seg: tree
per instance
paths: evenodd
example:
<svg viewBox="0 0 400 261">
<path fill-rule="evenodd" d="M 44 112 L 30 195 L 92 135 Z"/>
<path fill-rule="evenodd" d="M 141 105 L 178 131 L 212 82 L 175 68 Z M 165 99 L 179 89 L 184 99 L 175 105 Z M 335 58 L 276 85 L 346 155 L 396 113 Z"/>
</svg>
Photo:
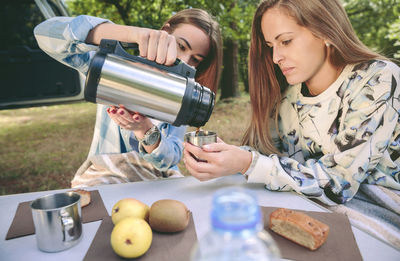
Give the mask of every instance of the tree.
<svg viewBox="0 0 400 261">
<path fill-rule="evenodd" d="M 248 93 L 248 56 L 252 19 L 256 8 L 259 1 L 242 0 L 238 1 L 232 0 L 234 1 L 224 1 L 226 5 L 231 4 L 227 10 L 225 7 L 226 14 L 221 16 L 221 23 L 225 42 L 224 47 L 224 68 L 221 86 L 221 99 L 238 96 L 239 94 L 238 85 L 239 77 L 245 88 L 244 88 Z"/>
<path fill-rule="evenodd" d="M 197 0 L 189 0 L 185 2 L 190 6 L 203 8 L 211 12 L 217 19 L 220 25 L 224 42 L 224 56 L 223 73 L 220 85 L 221 93 L 221 99 L 232 97 L 239 95 L 238 82 L 240 80 L 244 83 L 246 91 L 248 88 L 247 58 L 249 45 L 252 19 L 259 0 L 223 0 L 217 1 Z"/>
<path fill-rule="evenodd" d="M 394 24 L 399 20 L 400 14 L 400 0 L 344 0 L 344 6 L 347 13 L 358 36 L 362 42 L 372 49 L 385 55 L 392 58 L 395 54 L 400 52 L 400 46 L 396 43 L 400 37 L 398 33 L 397 35 L 392 34 L 396 32 L 395 25 L 393 25 L 393 29 L 390 29 L 392 24 Z"/>
<path fill-rule="evenodd" d="M 239 46 L 238 39 L 234 35 L 238 28 L 237 23 L 234 19 L 229 19 L 229 22 L 227 26 L 233 33 L 229 35 L 225 35 L 224 41 L 223 54 L 223 70 L 221 80 L 221 94 L 220 99 L 235 97 L 239 95 L 238 84 L 238 77 L 239 73 L 238 66 L 238 44 Z M 227 14 L 232 14 L 239 9 L 237 9 L 237 5 L 235 1 L 229 1 L 229 5 L 228 8 L 222 8 L 227 10 Z"/>
<path fill-rule="evenodd" d="M 389 33 L 387 36 L 387 38 L 393 41 L 395 41 L 394 43 L 394 47 L 398 48 L 397 49 L 396 53 L 394 53 L 394 58 L 400 59 L 400 18 L 399 18 L 392 24 L 391 25 L 389 29 Z"/>
<path fill-rule="evenodd" d="M 172 14 L 179 10 L 186 8 L 186 6 L 183 1 L 176 1 L 156 0 L 152 1 L 140 0 L 67 0 L 66 3 L 71 10 L 73 15 L 85 14 L 105 18 L 110 20 L 116 23 L 157 29 L 161 27 L 164 21 L 168 19 Z"/>
</svg>

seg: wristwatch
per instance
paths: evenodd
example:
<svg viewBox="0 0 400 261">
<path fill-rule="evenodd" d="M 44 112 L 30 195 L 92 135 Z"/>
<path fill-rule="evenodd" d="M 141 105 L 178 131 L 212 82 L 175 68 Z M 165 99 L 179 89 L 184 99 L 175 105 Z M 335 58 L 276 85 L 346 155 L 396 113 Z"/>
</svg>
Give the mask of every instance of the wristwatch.
<svg viewBox="0 0 400 261">
<path fill-rule="evenodd" d="M 137 139 L 140 143 L 146 146 L 148 146 L 156 144 L 158 142 L 161 135 L 159 129 L 155 125 L 147 131 L 142 139 L 138 138 Z"/>
</svg>

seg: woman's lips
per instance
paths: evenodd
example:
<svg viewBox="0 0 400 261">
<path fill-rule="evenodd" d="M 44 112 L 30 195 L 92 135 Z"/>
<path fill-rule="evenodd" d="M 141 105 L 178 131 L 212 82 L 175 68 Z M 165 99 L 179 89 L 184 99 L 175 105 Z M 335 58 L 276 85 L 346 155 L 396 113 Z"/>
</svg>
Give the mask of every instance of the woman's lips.
<svg viewBox="0 0 400 261">
<path fill-rule="evenodd" d="M 290 73 L 294 70 L 294 67 L 284 67 L 286 68 L 282 68 L 281 70 L 284 75 L 286 75 Z"/>
</svg>

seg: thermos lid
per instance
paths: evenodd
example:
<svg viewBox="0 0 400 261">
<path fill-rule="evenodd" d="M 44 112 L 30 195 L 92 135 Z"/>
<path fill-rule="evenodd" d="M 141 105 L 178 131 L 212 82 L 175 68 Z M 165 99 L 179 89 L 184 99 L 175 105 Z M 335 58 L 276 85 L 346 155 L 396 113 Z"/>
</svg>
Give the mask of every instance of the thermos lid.
<svg viewBox="0 0 400 261">
<path fill-rule="evenodd" d="M 215 98 L 215 94 L 209 89 L 199 84 L 193 80 L 188 79 L 184 97 L 183 96 L 181 108 L 173 125 L 176 126 L 187 125 L 196 127 L 200 127 L 205 125 L 208 121 L 211 115 L 214 105 Z"/>
</svg>

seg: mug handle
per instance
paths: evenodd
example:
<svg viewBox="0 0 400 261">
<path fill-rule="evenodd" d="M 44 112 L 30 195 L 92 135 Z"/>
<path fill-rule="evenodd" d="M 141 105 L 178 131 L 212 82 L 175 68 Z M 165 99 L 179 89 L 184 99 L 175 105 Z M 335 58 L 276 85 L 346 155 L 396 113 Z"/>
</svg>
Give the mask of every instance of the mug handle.
<svg viewBox="0 0 400 261">
<path fill-rule="evenodd" d="M 68 232 L 74 227 L 74 221 L 67 211 L 63 210 L 61 210 L 61 223 L 63 234 L 63 241 L 66 242 L 70 241 L 74 239 L 74 237 L 71 237 Z"/>
</svg>

